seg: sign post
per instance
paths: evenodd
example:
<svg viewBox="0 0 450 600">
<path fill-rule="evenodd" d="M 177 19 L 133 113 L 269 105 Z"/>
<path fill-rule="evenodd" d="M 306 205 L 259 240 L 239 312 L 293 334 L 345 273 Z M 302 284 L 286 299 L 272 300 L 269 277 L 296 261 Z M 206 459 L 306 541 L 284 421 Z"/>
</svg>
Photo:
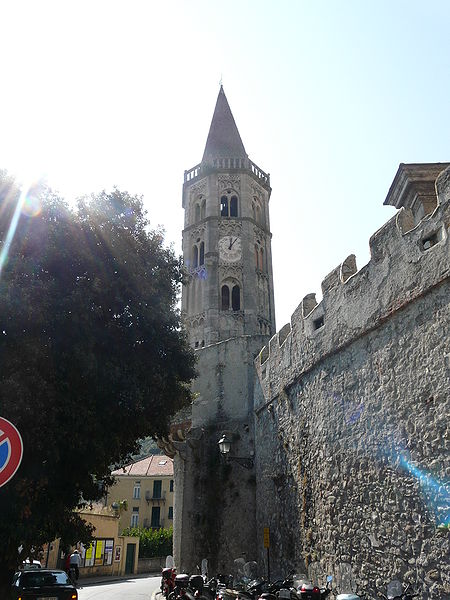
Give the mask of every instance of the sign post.
<svg viewBox="0 0 450 600">
<path fill-rule="evenodd" d="M 269 584 L 270 582 L 270 562 L 269 549 L 270 545 L 269 528 L 265 526 L 264 531 L 264 546 L 267 550 L 267 561 L 268 579 Z"/>
<path fill-rule="evenodd" d="M 23 454 L 23 445 L 21 435 L 15 426 L 5 418 L 0 417 L 0 487 L 6 484 L 15 474 L 20 465 Z"/>
</svg>

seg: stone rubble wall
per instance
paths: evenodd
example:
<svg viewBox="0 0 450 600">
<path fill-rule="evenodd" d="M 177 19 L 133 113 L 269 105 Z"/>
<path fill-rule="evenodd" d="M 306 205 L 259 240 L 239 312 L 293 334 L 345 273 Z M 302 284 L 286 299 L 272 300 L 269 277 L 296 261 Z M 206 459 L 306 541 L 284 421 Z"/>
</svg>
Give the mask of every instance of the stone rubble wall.
<svg viewBox="0 0 450 600">
<path fill-rule="evenodd" d="M 283 576 L 291 569 L 307 571 L 322 584 L 327 574 L 332 574 L 337 588 L 359 584 L 371 599 L 394 577 L 410 582 L 423 598 L 438 599 L 450 597 L 449 528 L 450 457 L 448 442 L 450 371 L 449 324 L 450 276 L 450 169 L 437 178 L 438 208 L 411 230 L 408 212 L 402 209 L 370 238 L 371 260 L 358 272 L 352 255 L 328 275 L 322 283 L 323 299 L 318 305 L 313 293 L 305 297 L 286 326 L 264 347 L 255 363 L 257 375 L 254 398 L 255 421 L 257 529 L 259 563 L 267 560 L 262 541 L 263 527 L 270 527 L 270 558 L 272 574 Z"/>
</svg>

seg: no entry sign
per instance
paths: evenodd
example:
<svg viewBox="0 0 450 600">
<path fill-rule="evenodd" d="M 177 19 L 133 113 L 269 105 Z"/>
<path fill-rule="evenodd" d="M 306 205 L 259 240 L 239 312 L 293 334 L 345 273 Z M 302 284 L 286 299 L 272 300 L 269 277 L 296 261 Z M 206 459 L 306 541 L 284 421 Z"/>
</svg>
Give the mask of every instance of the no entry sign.
<svg viewBox="0 0 450 600">
<path fill-rule="evenodd" d="M 20 434 L 14 425 L 4 418 L 0 417 L 0 487 L 6 484 L 15 474 L 21 462 L 23 453 L 23 444 Z"/>
</svg>

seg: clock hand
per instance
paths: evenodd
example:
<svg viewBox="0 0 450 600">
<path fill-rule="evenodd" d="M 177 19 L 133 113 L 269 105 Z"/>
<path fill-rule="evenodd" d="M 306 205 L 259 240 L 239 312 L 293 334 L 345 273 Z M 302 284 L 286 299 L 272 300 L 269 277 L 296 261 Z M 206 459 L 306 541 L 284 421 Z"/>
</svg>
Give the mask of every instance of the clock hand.
<svg viewBox="0 0 450 600">
<path fill-rule="evenodd" d="M 230 238 L 230 243 L 229 250 L 231 250 L 233 244 L 237 241 L 237 237 L 232 241 L 231 242 L 232 238 Z"/>
</svg>

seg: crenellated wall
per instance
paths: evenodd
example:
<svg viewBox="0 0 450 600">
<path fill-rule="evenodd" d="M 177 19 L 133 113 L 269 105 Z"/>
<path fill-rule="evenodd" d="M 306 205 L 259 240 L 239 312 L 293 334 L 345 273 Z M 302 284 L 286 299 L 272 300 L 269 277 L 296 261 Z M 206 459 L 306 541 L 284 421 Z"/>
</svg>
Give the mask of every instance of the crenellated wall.
<svg viewBox="0 0 450 600">
<path fill-rule="evenodd" d="M 322 281 L 323 300 L 318 304 L 314 294 L 308 294 L 285 325 L 262 350 L 255 362 L 257 377 L 254 396 L 258 535 L 262 535 L 262 527 L 270 527 L 270 555 L 272 572 L 280 575 L 303 565 L 323 583 L 326 573 L 332 573 L 339 588 L 349 578 L 366 589 L 369 598 L 376 598 L 375 590 L 395 575 L 410 582 L 428 599 L 450 598 L 449 537 L 449 495 L 450 465 L 448 439 L 450 372 L 449 322 L 450 276 L 450 169 L 445 170 L 436 180 L 437 208 L 414 226 L 414 215 L 404 207 L 370 238 L 370 262 L 358 271 L 352 254 Z M 262 543 L 258 543 L 261 563 L 266 558 Z"/>
</svg>

